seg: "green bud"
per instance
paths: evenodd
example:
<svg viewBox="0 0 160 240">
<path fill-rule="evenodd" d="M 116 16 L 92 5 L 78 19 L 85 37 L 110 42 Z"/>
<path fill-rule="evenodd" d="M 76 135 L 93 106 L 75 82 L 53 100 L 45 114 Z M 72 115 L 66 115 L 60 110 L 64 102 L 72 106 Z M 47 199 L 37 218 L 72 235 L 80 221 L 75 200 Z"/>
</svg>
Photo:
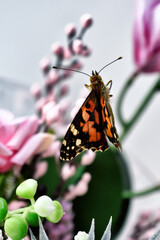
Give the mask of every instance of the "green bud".
<svg viewBox="0 0 160 240">
<path fill-rule="evenodd" d="M 27 223 L 23 217 L 19 216 L 14 216 L 16 217 L 12 217 L 6 220 L 4 226 L 5 231 L 8 236 L 13 240 L 20 240 L 26 236 L 27 234 L 28 229 L 27 227 Z"/>
<path fill-rule="evenodd" d="M 28 212 L 25 216 L 25 218 L 29 226 L 31 226 L 35 227 L 39 225 L 38 217 L 37 213 L 33 212 Z"/>
<path fill-rule="evenodd" d="M 8 207 L 7 203 L 5 199 L 0 197 L 0 221 L 4 220 L 6 216 L 8 211 Z"/>
<path fill-rule="evenodd" d="M 42 217 L 46 217 L 50 215 L 54 209 L 54 208 L 53 204 L 52 199 L 45 195 L 44 195 L 40 197 L 36 200 L 36 201 L 34 205 L 34 209 L 37 214 Z"/>
<path fill-rule="evenodd" d="M 29 179 L 23 182 L 17 187 L 16 192 L 17 195 L 25 199 L 29 199 L 33 198 L 37 190 L 37 188 L 38 184 L 36 180 L 32 179 Z"/>
<path fill-rule="evenodd" d="M 59 222 L 63 215 L 63 209 L 61 204 L 57 201 L 53 201 L 53 204 L 55 208 L 51 214 L 47 217 L 46 217 L 48 221 L 53 222 L 51 223 L 55 223 Z"/>
</svg>

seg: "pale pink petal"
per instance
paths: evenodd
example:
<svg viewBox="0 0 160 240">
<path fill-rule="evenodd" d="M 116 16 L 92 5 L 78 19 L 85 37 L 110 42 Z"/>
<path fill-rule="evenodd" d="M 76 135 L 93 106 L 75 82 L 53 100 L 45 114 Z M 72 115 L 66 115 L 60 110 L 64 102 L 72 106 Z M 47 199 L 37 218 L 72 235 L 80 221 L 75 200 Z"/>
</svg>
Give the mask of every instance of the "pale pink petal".
<svg viewBox="0 0 160 240">
<path fill-rule="evenodd" d="M 4 144 L 5 144 L 11 139 L 14 134 L 16 130 L 16 125 L 12 124 L 2 123 L 0 123 L 0 142 Z"/>
<path fill-rule="evenodd" d="M 45 121 L 46 114 L 47 114 L 49 110 L 53 109 L 53 108 L 56 104 L 56 102 L 52 101 L 50 101 L 44 105 L 42 109 L 42 117 Z"/>
<path fill-rule="evenodd" d="M 34 175 L 34 179 L 38 179 L 44 175 L 47 171 L 48 167 L 48 163 L 44 161 L 37 163 L 36 168 L 35 174 Z"/>
<path fill-rule="evenodd" d="M 37 110 L 37 111 L 41 111 L 43 107 L 47 102 L 47 99 L 45 97 L 41 97 L 41 98 L 37 100 L 35 106 Z"/>
<path fill-rule="evenodd" d="M 90 165 L 94 160 L 96 156 L 96 153 L 91 151 L 90 149 L 89 151 L 88 151 L 84 154 L 83 155 L 81 159 L 81 165 Z"/>
<path fill-rule="evenodd" d="M 65 163 L 67 164 L 64 164 L 61 171 L 61 175 L 64 181 L 65 180 L 66 180 L 74 175 L 76 171 L 76 169 L 74 165 L 71 166 L 69 163 Z"/>
<path fill-rule="evenodd" d="M 21 201 L 16 200 L 12 201 L 11 203 L 9 203 L 8 207 L 9 211 L 12 211 L 23 207 L 27 206 L 27 203 L 25 201 Z"/>
<path fill-rule="evenodd" d="M 88 189 L 88 184 L 85 182 L 81 180 L 80 180 L 76 186 L 75 190 L 74 191 L 74 195 L 79 196 L 81 196 L 87 193 Z"/>
<path fill-rule="evenodd" d="M 13 152 L 8 148 L 0 142 L 0 155 L 5 156 L 11 156 Z"/>
<path fill-rule="evenodd" d="M 54 156 L 57 158 L 59 157 L 60 152 L 61 142 L 58 140 L 54 141 L 53 142 L 47 150 L 43 153 L 43 157 L 47 157 Z"/>
<path fill-rule="evenodd" d="M 16 154 L 11 158 L 11 162 L 15 164 L 22 165 L 28 161 L 33 155 L 41 153 L 47 149 L 51 144 L 53 142 L 53 138 L 51 134 L 43 133 L 40 133 L 36 134 L 31 137 L 30 138 Z"/>
<path fill-rule="evenodd" d="M 19 127 L 12 138 L 11 139 L 7 144 L 8 147 L 14 150 L 18 150 L 27 139 L 35 133 L 38 128 L 39 124 L 39 119 L 37 117 L 33 116 L 31 117 L 26 118 L 26 122 L 25 120 Z"/>
<path fill-rule="evenodd" d="M 71 99 L 69 97 L 65 97 L 67 98 L 64 98 L 61 100 L 60 101 L 58 104 L 60 108 L 61 111 L 66 111 L 71 105 Z"/>
<path fill-rule="evenodd" d="M 91 174 L 87 172 L 83 174 L 82 179 L 84 182 L 89 183 L 91 180 Z"/>
<path fill-rule="evenodd" d="M 47 125 L 50 125 L 55 122 L 59 120 L 60 116 L 61 110 L 59 105 L 57 105 L 55 106 L 47 112 L 45 119 L 47 123 Z"/>
</svg>

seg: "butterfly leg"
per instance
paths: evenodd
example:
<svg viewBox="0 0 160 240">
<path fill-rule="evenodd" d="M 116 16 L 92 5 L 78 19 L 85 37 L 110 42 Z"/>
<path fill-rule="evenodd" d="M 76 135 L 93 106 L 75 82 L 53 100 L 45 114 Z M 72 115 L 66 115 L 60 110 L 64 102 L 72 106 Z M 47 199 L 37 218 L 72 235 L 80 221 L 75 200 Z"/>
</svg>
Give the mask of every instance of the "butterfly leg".
<svg viewBox="0 0 160 240">
<path fill-rule="evenodd" d="M 109 80 L 107 84 L 106 85 L 107 87 L 110 83 L 109 89 L 111 90 L 112 84 L 112 80 Z"/>
<path fill-rule="evenodd" d="M 85 87 L 91 91 L 92 89 L 90 85 L 85 84 Z"/>
</svg>

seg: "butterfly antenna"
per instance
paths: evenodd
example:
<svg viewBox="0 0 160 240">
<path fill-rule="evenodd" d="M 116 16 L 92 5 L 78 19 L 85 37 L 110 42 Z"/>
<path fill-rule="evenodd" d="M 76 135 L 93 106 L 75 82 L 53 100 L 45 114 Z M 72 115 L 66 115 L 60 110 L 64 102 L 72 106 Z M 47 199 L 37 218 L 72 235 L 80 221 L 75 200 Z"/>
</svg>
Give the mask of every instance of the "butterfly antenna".
<svg viewBox="0 0 160 240">
<path fill-rule="evenodd" d="M 99 70 L 98 74 L 105 68 L 115 62 L 123 58 L 124 57 L 120 57 L 118 58 L 104 66 L 103 68 Z"/>
<path fill-rule="evenodd" d="M 51 68 L 64 70 L 76 72 L 86 75 L 90 77 L 92 77 L 90 75 L 84 72 L 78 70 L 65 68 L 61 67 L 52 66 Z"/>
</svg>

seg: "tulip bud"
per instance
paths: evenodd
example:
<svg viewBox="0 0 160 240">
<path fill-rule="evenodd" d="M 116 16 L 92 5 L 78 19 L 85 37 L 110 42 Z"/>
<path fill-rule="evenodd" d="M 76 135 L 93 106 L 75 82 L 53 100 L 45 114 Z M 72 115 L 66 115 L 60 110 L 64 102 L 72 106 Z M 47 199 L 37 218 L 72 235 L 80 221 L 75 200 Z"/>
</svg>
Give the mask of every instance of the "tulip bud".
<svg viewBox="0 0 160 240">
<path fill-rule="evenodd" d="M 38 184 L 36 180 L 32 179 L 29 179 L 23 182 L 18 186 L 16 190 L 16 194 L 21 197 L 26 199 L 30 199 L 34 197 L 35 193 L 36 193 Z"/>
<path fill-rule="evenodd" d="M 33 212 L 27 212 L 26 216 L 25 214 L 25 219 L 27 222 L 29 226 L 31 226 L 35 227 L 39 225 L 38 217 L 37 213 Z"/>
<path fill-rule="evenodd" d="M 53 222 L 51 223 L 55 223 L 59 222 L 63 215 L 63 209 L 61 204 L 57 201 L 53 201 L 54 209 L 52 213 L 47 217 L 46 217 L 48 221 Z"/>
<path fill-rule="evenodd" d="M 35 203 L 34 206 L 35 211 L 38 215 L 42 217 L 46 217 L 50 215 L 55 208 L 53 204 L 52 199 L 45 195 L 44 195 L 40 197 L 39 197 Z"/>
<path fill-rule="evenodd" d="M 8 236 L 13 240 L 20 240 L 26 236 L 27 234 L 28 226 L 27 228 L 27 223 L 23 217 L 19 216 L 14 216 L 16 217 L 12 217 L 6 220 L 4 226 L 5 231 Z"/>
<path fill-rule="evenodd" d="M 8 210 L 8 206 L 6 200 L 4 198 L 0 198 L 0 221 L 4 220 L 7 214 Z"/>
</svg>

